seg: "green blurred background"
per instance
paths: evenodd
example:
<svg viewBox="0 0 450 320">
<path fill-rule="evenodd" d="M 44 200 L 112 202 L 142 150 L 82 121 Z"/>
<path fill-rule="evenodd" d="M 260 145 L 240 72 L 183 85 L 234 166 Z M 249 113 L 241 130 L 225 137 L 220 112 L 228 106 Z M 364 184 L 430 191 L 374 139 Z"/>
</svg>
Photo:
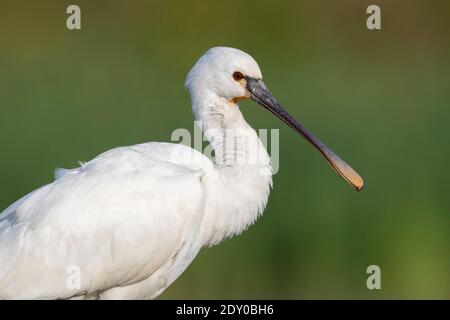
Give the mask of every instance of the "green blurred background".
<svg viewBox="0 0 450 320">
<path fill-rule="evenodd" d="M 78 160 L 85 161 L 110 148 L 153 140 L 168 141 L 174 128 L 193 128 L 189 97 L 183 86 L 186 73 L 208 47 L 220 45 L 237 47 L 251 54 L 260 64 L 267 84 L 287 109 L 358 170 L 366 180 L 366 189 L 358 194 L 336 176 L 317 152 L 279 121 L 254 103 L 246 102 L 241 105 L 248 122 L 256 128 L 280 128 L 280 171 L 274 178 L 274 187 L 264 216 L 245 233 L 214 248 L 203 250 L 191 266 L 160 298 L 440 298 L 450 298 L 450 172 L 449 168 L 450 74 L 450 1 L 363 1 L 359 0 L 249 1 L 47 1 L 0 0 L 0 207 L 4 208 L 24 194 L 52 180 L 54 167 L 75 167 Z M 82 11 L 82 31 L 68 31 L 65 25 L 67 5 L 79 4 Z M 382 11 L 382 31 L 369 31 L 365 26 L 368 4 L 379 4 Z M 382 289 L 370 291 L 366 288 L 366 267 L 372 264 L 380 265 L 382 273 Z"/>
</svg>

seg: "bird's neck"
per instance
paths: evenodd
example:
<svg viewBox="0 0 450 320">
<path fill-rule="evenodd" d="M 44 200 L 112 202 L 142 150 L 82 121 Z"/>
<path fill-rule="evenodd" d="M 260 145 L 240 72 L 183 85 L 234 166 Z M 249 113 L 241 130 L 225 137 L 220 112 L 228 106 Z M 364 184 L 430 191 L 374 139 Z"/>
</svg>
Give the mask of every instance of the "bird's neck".
<svg viewBox="0 0 450 320">
<path fill-rule="evenodd" d="M 202 100 L 209 105 L 200 106 L 199 110 L 194 107 L 197 120 L 201 122 L 205 137 L 209 140 L 215 154 L 214 160 L 215 164 L 214 174 L 204 178 L 214 192 L 209 193 L 204 224 L 204 233 L 205 237 L 202 242 L 206 245 L 215 245 L 224 239 L 240 233 L 256 220 L 262 213 L 266 205 L 272 181 L 272 170 L 269 156 L 257 133 L 248 125 L 239 109 L 238 105 L 223 99 L 209 100 Z"/>
</svg>

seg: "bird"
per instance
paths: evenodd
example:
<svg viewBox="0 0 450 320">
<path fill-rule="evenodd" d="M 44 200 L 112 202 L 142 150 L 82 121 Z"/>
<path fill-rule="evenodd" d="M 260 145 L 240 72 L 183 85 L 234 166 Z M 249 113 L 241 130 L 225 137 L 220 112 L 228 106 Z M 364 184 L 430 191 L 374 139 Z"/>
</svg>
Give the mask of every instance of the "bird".
<svg viewBox="0 0 450 320">
<path fill-rule="evenodd" d="M 207 50 L 189 71 L 185 84 L 190 96 L 193 113 L 214 151 L 214 157 L 209 157 L 194 149 L 179 143 L 150 142 L 131 146 L 114 148 L 73 169 L 56 169 L 54 181 L 31 192 L 4 210 L 0 216 L 0 299 L 155 299 L 185 271 L 202 248 L 214 246 L 229 238 L 240 234 L 255 222 L 265 209 L 272 186 L 272 169 L 269 155 L 254 129 L 246 122 L 239 106 L 240 100 L 252 100 L 275 115 L 302 136 L 318 150 L 340 176 L 359 192 L 365 184 L 361 176 L 295 119 L 280 105 L 264 83 L 259 65 L 250 55 L 238 49 L 227 47 L 214 47 Z"/>
</svg>

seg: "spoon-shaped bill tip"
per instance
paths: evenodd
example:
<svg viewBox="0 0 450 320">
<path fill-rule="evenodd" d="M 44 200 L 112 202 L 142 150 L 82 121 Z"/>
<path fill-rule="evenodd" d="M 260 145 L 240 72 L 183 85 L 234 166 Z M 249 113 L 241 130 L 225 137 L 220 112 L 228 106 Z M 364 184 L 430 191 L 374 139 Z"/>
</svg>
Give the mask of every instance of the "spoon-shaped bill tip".
<svg viewBox="0 0 450 320">
<path fill-rule="evenodd" d="M 339 157 L 333 152 L 325 146 L 325 153 L 320 150 L 336 172 L 346 181 L 357 191 L 361 191 L 364 187 L 364 181 L 360 175 L 351 167 L 343 160 Z"/>
<path fill-rule="evenodd" d="M 302 136 L 322 154 L 336 172 L 356 190 L 361 191 L 364 186 L 364 182 L 360 175 L 343 160 L 317 138 L 308 130 L 291 116 L 276 100 L 267 88 L 263 81 L 247 77 L 247 88 L 251 94 L 251 98 L 256 102 L 271 112 Z"/>
</svg>

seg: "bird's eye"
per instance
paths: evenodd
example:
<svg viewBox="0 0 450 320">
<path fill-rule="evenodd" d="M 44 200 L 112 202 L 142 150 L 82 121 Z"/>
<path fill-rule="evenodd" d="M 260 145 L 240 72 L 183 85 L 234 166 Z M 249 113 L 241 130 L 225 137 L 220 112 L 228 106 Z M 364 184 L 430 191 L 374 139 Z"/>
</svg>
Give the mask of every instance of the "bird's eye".
<svg viewBox="0 0 450 320">
<path fill-rule="evenodd" d="M 244 78 L 243 74 L 240 72 L 234 72 L 233 75 L 233 79 L 237 81 L 238 81 Z"/>
</svg>

